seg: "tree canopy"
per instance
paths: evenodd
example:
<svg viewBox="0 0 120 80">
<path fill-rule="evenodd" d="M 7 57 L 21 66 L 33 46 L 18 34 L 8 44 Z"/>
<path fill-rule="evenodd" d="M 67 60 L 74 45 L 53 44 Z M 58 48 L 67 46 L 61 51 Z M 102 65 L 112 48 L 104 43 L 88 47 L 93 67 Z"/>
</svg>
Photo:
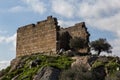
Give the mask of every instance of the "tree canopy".
<svg viewBox="0 0 120 80">
<path fill-rule="evenodd" d="M 98 51 L 98 55 L 100 55 L 101 52 L 105 52 L 109 53 L 113 52 L 111 51 L 112 47 L 107 41 L 106 39 L 102 38 L 99 39 L 91 42 L 90 45 L 92 50 Z"/>
</svg>

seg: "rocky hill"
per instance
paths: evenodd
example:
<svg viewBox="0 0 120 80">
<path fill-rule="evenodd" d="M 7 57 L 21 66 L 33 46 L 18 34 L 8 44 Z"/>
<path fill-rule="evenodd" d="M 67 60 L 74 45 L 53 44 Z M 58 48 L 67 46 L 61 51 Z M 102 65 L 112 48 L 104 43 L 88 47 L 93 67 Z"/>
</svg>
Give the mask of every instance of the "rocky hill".
<svg viewBox="0 0 120 80">
<path fill-rule="evenodd" d="M 1 72 L 0 70 L 0 80 L 120 80 L 120 58 L 118 57 L 114 57 L 108 56 L 110 57 L 103 56 L 97 57 L 99 56 L 79 56 L 69 57 L 64 55 L 62 56 L 57 56 L 59 55 L 54 56 L 50 56 L 38 54 L 34 54 L 34 55 L 25 56 L 16 58 L 11 61 L 11 65 L 5 69 L 4 68 Z"/>
</svg>

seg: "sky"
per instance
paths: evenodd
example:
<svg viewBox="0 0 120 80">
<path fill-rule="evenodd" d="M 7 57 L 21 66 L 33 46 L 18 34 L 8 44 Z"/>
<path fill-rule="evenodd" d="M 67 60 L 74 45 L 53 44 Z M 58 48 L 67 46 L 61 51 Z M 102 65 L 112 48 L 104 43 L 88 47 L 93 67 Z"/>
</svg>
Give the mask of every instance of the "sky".
<svg viewBox="0 0 120 80">
<path fill-rule="evenodd" d="M 119 50 L 120 44 L 120 0 L 0 0 L 0 69 L 4 68 L 10 64 L 10 61 L 16 57 L 16 32 L 19 27 L 29 24 L 33 23 L 37 23 L 39 21 L 44 20 L 48 17 L 46 16 L 52 16 L 57 18 L 60 26 L 65 27 L 74 25 L 75 23 L 84 22 L 85 22 L 89 32 L 91 34 L 90 39 L 90 41 L 97 40 L 95 39 L 102 38 L 106 38 L 109 43 L 113 46 L 112 55 L 116 56 L 120 56 L 119 51 L 120 53 L 120 48 Z"/>
</svg>

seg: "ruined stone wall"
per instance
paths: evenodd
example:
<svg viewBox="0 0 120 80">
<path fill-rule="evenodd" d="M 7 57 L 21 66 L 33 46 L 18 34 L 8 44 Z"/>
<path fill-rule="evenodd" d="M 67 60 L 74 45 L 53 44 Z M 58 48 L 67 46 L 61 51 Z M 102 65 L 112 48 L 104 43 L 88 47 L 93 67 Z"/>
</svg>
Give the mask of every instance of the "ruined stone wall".
<svg viewBox="0 0 120 80">
<path fill-rule="evenodd" d="M 80 37 L 86 40 L 87 43 L 85 48 L 84 49 L 80 49 L 79 52 L 84 53 L 85 53 L 89 52 L 88 41 L 89 43 L 89 38 L 90 34 L 88 32 L 84 22 L 80 22 L 82 23 L 78 23 L 73 26 L 66 28 L 62 28 L 60 32 L 60 34 L 64 32 L 68 32 L 72 38 L 76 37 Z"/>
<path fill-rule="evenodd" d="M 70 38 L 79 37 L 80 37 L 86 40 L 87 43 L 85 48 L 84 49 L 80 49 L 79 52 L 84 53 L 85 53 L 89 52 L 89 48 L 88 46 L 89 40 L 89 36 L 90 36 L 88 32 L 84 22 L 75 24 L 76 25 L 66 28 L 61 28 L 57 25 L 58 23 L 57 24 L 57 19 L 52 17 L 53 16 L 48 16 L 46 20 L 41 21 L 36 24 L 31 24 L 18 28 L 17 33 L 17 42 L 16 53 L 17 57 L 19 56 L 30 55 L 35 53 L 50 52 L 52 51 L 53 52 L 59 51 L 63 46 L 63 48 L 65 47 L 67 51 L 69 48 L 69 42 Z M 62 32 L 64 37 L 65 38 L 61 37 L 61 36 Z"/>
<path fill-rule="evenodd" d="M 29 55 L 35 53 L 44 52 L 48 52 L 53 51 L 54 53 L 57 49 L 57 45 L 58 46 L 56 42 L 57 42 L 58 37 L 57 34 L 58 36 L 59 27 L 57 25 L 57 20 L 56 18 L 52 18 L 52 16 L 50 16 L 46 19 L 48 20 L 41 21 L 36 24 L 31 24 L 26 26 L 20 27 L 17 31 L 17 42 L 16 53 L 18 58 L 18 56 Z"/>
</svg>

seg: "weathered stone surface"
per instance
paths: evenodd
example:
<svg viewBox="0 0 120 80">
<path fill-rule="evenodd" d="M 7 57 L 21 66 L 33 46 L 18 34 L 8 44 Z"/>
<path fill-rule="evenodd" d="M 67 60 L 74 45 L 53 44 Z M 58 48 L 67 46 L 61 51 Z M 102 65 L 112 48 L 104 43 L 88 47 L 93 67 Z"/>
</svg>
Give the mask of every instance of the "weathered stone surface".
<svg viewBox="0 0 120 80">
<path fill-rule="evenodd" d="M 90 57 L 88 56 L 76 56 L 71 58 L 76 61 L 72 63 L 71 66 L 72 67 L 78 66 L 79 68 L 82 64 L 83 65 L 87 66 L 85 67 L 89 69 L 92 67 L 90 66 L 88 61 Z"/>
<path fill-rule="evenodd" d="M 60 74 L 60 70 L 57 69 L 52 67 L 44 67 L 40 69 L 36 75 L 35 75 L 33 80 L 58 80 L 59 74 Z"/>
<path fill-rule="evenodd" d="M 61 51 L 61 49 L 59 53 L 58 51 L 58 55 L 64 55 L 70 57 L 75 56 L 75 52 L 70 50 L 65 51 Z"/>
<path fill-rule="evenodd" d="M 17 57 L 26 55 L 30 55 L 36 53 L 51 52 L 55 53 L 61 49 L 62 48 L 66 49 L 64 50 L 69 50 L 69 42 L 70 38 L 77 37 L 81 37 L 86 40 L 87 43 L 85 48 L 84 49 L 80 49 L 79 52 L 82 53 L 87 53 L 89 50 L 89 45 L 88 47 L 89 39 L 89 34 L 86 27 L 84 22 L 76 24 L 73 26 L 66 28 L 61 28 L 60 30 L 60 26 L 56 25 L 58 24 L 57 19 L 52 17 L 53 16 L 51 16 L 47 17 L 47 20 L 45 20 L 41 21 L 36 24 L 32 24 L 28 25 L 18 28 L 17 33 L 17 40 L 16 55 Z M 66 39 L 62 39 L 61 34 L 64 33 L 68 35 L 65 35 Z"/>
<path fill-rule="evenodd" d="M 17 54 L 17 58 L 18 56 L 29 55 L 35 53 L 44 52 L 48 52 L 52 51 L 55 52 L 56 50 L 57 43 L 56 45 L 57 37 L 58 32 L 57 34 L 57 32 L 59 29 L 58 25 L 57 27 L 57 22 L 56 18 L 52 18 L 51 16 L 47 18 L 48 19 L 43 21 L 36 23 L 38 24 L 32 24 L 22 27 L 17 30 L 17 50 L 16 48 Z"/>
<path fill-rule="evenodd" d="M 11 62 L 11 68 L 9 72 L 10 72 L 17 69 L 18 65 L 20 64 L 21 58 L 15 58 L 17 59 L 13 59 Z"/>
</svg>

